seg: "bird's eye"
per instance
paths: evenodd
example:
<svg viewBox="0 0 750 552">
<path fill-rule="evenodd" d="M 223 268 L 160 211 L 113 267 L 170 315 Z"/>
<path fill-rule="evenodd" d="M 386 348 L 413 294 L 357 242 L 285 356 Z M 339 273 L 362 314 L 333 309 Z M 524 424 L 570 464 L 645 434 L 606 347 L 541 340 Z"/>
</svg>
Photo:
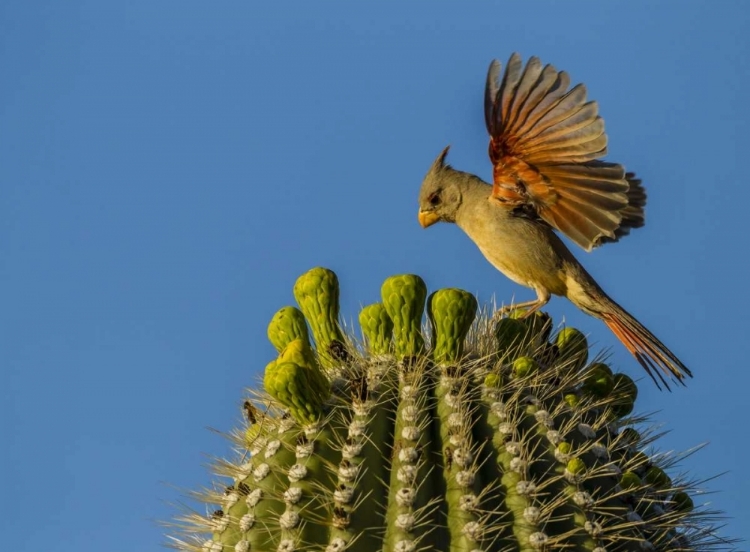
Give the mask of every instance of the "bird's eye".
<svg viewBox="0 0 750 552">
<path fill-rule="evenodd" d="M 428 202 L 433 206 L 437 206 L 441 203 L 441 199 L 439 195 L 440 194 L 434 193 L 428 197 Z"/>
</svg>

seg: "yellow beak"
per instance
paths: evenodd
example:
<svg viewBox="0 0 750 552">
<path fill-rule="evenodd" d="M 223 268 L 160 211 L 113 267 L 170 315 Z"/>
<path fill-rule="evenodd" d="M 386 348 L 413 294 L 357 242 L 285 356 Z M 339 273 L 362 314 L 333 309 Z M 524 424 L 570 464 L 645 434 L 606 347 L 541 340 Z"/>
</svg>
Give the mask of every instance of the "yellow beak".
<svg viewBox="0 0 750 552">
<path fill-rule="evenodd" d="M 424 211 L 420 210 L 418 214 L 418 219 L 420 224 L 424 229 L 434 224 L 439 221 L 439 215 L 433 211 Z"/>
</svg>

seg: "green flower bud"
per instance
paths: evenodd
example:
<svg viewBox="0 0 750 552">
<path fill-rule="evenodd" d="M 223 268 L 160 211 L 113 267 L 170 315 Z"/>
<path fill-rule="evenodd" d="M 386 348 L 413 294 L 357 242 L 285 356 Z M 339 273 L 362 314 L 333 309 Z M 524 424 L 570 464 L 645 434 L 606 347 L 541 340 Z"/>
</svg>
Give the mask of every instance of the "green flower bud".
<svg viewBox="0 0 750 552">
<path fill-rule="evenodd" d="M 292 306 L 286 306 L 276 312 L 268 326 L 267 333 L 269 340 L 279 352 L 290 342 L 296 339 L 301 339 L 309 343 L 308 330 L 304 316 L 300 310 Z"/>
<path fill-rule="evenodd" d="M 393 328 L 393 323 L 382 303 L 377 303 L 366 306 L 362 309 L 359 315 L 359 321 L 363 332 L 368 342 L 369 348 L 371 352 L 377 355 L 382 355 L 390 352 Z"/>
<path fill-rule="evenodd" d="M 427 302 L 427 310 L 433 332 L 433 358 L 439 364 L 448 364 L 455 363 L 462 356 L 465 339 L 476 315 L 477 307 L 477 300 L 471 293 L 455 288 L 448 288 L 439 290 L 431 294 Z"/>
<path fill-rule="evenodd" d="M 645 477 L 645 481 L 655 489 L 664 491 L 670 489 L 672 485 L 672 482 L 669 476 L 660 468 L 656 466 L 651 466 L 646 472 Z"/>
<path fill-rule="evenodd" d="M 424 350 L 424 340 L 420 332 L 422 316 L 425 304 L 426 294 L 426 287 L 424 282 L 419 276 L 407 274 L 389 277 L 383 284 L 381 290 L 382 301 L 388 315 L 393 322 L 396 353 L 402 357 L 419 355 Z"/>
<path fill-rule="evenodd" d="M 338 322 L 339 310 L 339 289 L 338 280 L 334 272 L 325 268 L 318 267 L 310 270 L 298 278 L 294 286 L 293 294 L 310 326 L 317 346 L 318 352 L 324 364 L 328 365 L 334 362 L 343 353 L 344 341 Z"/>
<path fill-rule="evenodd" d="M 638 475 L 631 471 L 625 471 L 621 476 L 619 484 L 624 489 L 630 490 L 638 488 L 642 486 L 642 481 Z"/>
<path fill-rule="evenodd" d="M 569 460 L 566 466 L 566 470 L 570 473 L 576 475 L 580 475 L 585 472 L 586 466 L 583 460 L 577 457 Z"/>
<path fill-rule="evenodd" d="M 523 322 L 527 328 L 527 335 L 533 336 L 536 344 L 547 341 L 549 339 L 552 329 L 552 318 L 546 313 L 538 310 L 527 316 L 527 309 L 516 309 L 509 314 L 509 318 L 514 318 Z"/>
<path fill-rule="evenodd" d="M 611 396 L 613 399 L 612 406 L 612 410 L 615 416 L 619 418 L 626 416 L 632 412 L 634 408 L 634 404 L 638 393 L 637 386 L 629 376 L 619 373 L 613 375 L 613 379 L 614 387 Z"/>
<path fill-rule="evenodd" d="M 559 349 L 561 359 L 570 362 L 573 369 L 577 370 L 582 368 L 586 365 L 588 358 L 588 343 L 585 335 L 575 328 L 570 327 L 566 327 L 559 332 L 556 338 L 556 344 Z"/>
<path fill-rule="evenodd" d="M 278 360 L 280 362 L 292 362 L 302 366 L 310 367 L 317 366 L 315 355 L 308 343 L 307 343 L 301 339 L 296 339 L 287 344 L 287 345 L 280 353 Z"/>
<path fill-rule="evenodd" d="M 266 372 L 264 379 L 264 385 L 268 393 L 289 409 L 292 416 L 301 424 L 309 424 L 319 420 L 323 413 L 323 405 L 327 397 L 314 391 L 323 385 L 323 381 L 314 381 L 318 378 L 323 377 L 319 370 L 310 369 L 291 362 L 276 362 L 272 370 Z"/>
<path fill-rule="evenodd" d="M 289 344 L 282 352 L 279 358 L 267 365 L 264 376 L 264 386 L 267 392 L 287 408 L 295 419 L 302 424 L 311 423 L 319 419 L 323 412 L 323 405 L 330 395 L 330 385 L 327 379 L 315 362 L 314 356 L 308 345 L 298 338 Z"/>
<path fill-rule="evenodd" d="M 611 393 L 614 387 L 614 380 L 611 371 L 607 365 L 602 363 L 596 363 L 591 366 L 586 375 L 584 381 L 582 388 L 584 392 L 597 398 L 605 398 Z"/>
<path fill-rule="evenodd" d="M 565 441 L 561 442 L 557 445 L 556 450 L 561 454 L 566 455 L 570 454 L 572 450 L 572 445 L 568 442 Z"/>
<path fill-rule="evenodd" d="M 574 407 L 578 406 L 580 402 L 580 398 L 577 394 L 573 393 L 568 393 L 564 395 L 564 400 L 569 406 Z"/>
<path fill-rule="evenodd" d="M 694 508 L 694 503 L 692 499 L 685 491 L 679 491 L 674 494 L 670 503 L 671 508 L 678 511 L 685 512 L 691 512 Z"/>
<path fill-rule="evenodd" d="M 609 376 L 614 377 L 614 374 L 610 366 L 605 363 L 597 362 L 599 363 L 594 363 L 590 366 L 593 371 L 595 369 L 600 370 L 606 372 Z"/>
<path fill-rule="evenodd" d="M 521 321 L 511 318 L 504 318 L 499 320 L 495 328 L 495 334 L 499 353 L 503 355 L 514 353 L 519 350 L 525 341 L 528 331 L 526 325 Z"/>
<path fill-rule="evenodd" d="M 292 363 L 309 371 L 308 384 L 310 387 L 309 392 L 320 397 L 322 402 L 326 401 L 330 393 L 330 385 L 328 379 L 322 372 L 316 360 L 314 353 L 307 343 L 299 339 L 297 339 L 288 344 L 280 354 L 277 363 Z"/>
<path fill-rule="evenodd" d="M 494 373 L 490 373 L 485 377 L 484 382 L 485 387 L 501 388 L 503 384 L 503 379 L 501 374 Z"/>
<path fill-rule="evenodd" d="M 512 373 L 515 378 L 524 378 L 539 370 L 539 365 L 532 357 L 522 357 L 517 359 L 513 362 Z"/>
</svg>

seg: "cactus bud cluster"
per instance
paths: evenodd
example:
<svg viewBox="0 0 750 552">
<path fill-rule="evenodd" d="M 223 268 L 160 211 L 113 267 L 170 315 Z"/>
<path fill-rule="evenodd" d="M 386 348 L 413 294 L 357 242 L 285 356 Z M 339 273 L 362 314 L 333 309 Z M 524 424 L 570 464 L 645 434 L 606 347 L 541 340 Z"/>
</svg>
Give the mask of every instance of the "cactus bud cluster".
<svg viewBox="0 0 750 552">
<path fill-rule="evenodd" d="M 332 271 L 318 267 L 299 277 L 293 293 L 299 307 L 285 306 L 271 320 L 267 335 L 279 354 L 265 369 L 262 387 L 244 402 L 248 425 L 232 435 L 240 454 L 235 461 L 218 461 L 213 470 L 225 483 L 197 496 L 212 506 L 209 514 L 188 513 L 179 518 L 184 533 L 172 538 L 175 547 L 196 552 L 309 551 L 415 552 L 421 550 L 476 552 L 555 550 L 596 552 L 702 550 L 722 547 L 712 525 L 716 513 L 696 504 L 694 484 L 683 476 L 667 473 L 678 457 L 651 452 L 655 435 L 643 428 L 647 420 L 633 415 L 638 389 L 632 379 L 591 356 L 585 335 L 572 327 L 555 330 L 547 314 L 514 312 L 498 321 L 481 313 L 474 295 L 455 288 L 437 290 L 428 296 L 425 282 L 415 274 L 389 277 L 381 288 L 382 302 L 364 307 L 359 316 L 363 339 L 344 333 L 339 323 L 339 282 Z"/>
</svg>

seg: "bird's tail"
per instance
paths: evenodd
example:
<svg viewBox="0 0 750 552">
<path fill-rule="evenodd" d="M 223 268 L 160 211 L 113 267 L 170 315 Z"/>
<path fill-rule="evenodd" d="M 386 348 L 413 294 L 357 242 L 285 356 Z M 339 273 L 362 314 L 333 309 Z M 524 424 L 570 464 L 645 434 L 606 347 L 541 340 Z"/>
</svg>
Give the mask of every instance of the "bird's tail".
<svg viewBox="0 0 750 552">
<path fill-rule="evenodd" d="M 663 375 L 671 376 L 679 383 L 684 385 L 685 376 L 693 377 L 691 371 L 654 335 L 634 317 L 609 297 L 602 293 L 603 297 L 599 298 L 600 308 L 594 315 L 601 319 L 637 360 L 660 389 L 658 378 L 668 391 L 670 387 Z"/>
</svg>

